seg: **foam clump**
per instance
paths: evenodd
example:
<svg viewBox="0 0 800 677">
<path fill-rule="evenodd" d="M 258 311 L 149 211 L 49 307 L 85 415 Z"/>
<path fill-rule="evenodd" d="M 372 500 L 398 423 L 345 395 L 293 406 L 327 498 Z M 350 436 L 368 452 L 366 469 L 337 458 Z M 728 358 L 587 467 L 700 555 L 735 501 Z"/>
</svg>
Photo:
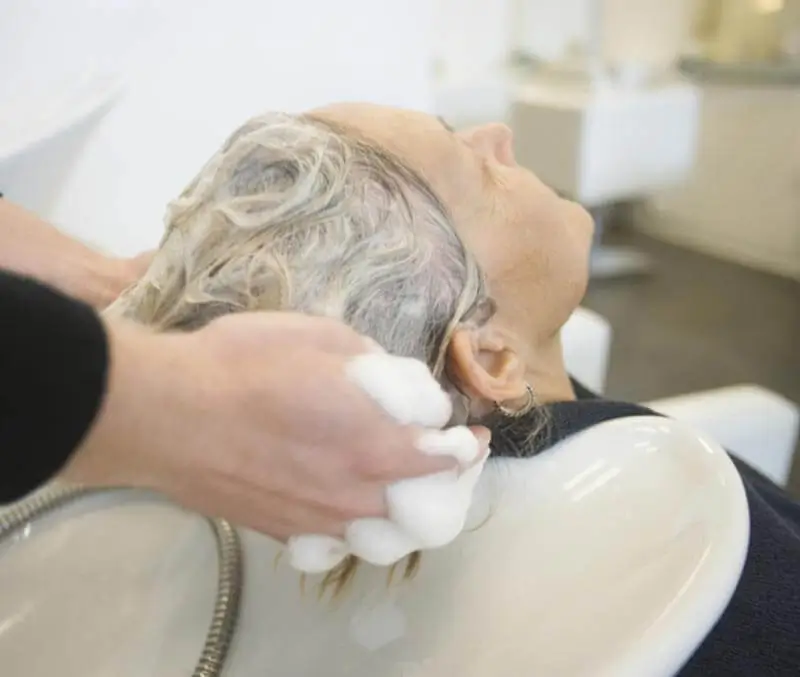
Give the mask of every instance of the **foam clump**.
<svg viewBox="0 0 800 677">
<path fill-rule="evenodd" d="M 291 567 L 306 573 L 322 573 L 333 568 L 350 554 L 375 565 L 388 566 L 419 550 L 441 547 L 451 542 L 463 530 L 473 493 L 487 458 L 477 460 L 481 452 L 479 441 L 466 426 L 440 430 L 450 419 L 452 408 L 449 398 L 421 361 L 375 352 L 356 357 L 348 366 L 347 375 L 399 423 L 425 428 L 417 442 L 418 449 L 424 454 L 453 456 L 460 468 L 395 483 L 387 488 L 388 519 L 368 518 L 355 520 L 347 525 L 344 540 L 320 535 L 301 535 L 292 537 L 287 544 Z"/>
</svg>

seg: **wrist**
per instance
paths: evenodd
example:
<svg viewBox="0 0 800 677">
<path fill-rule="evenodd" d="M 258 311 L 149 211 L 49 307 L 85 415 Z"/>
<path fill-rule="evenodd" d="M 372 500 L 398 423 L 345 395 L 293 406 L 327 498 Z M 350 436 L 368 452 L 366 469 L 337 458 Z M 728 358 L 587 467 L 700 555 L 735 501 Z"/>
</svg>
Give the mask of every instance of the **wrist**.
<svg viewBox="0 0 800 677">
<path fill-rule="evenodd" d="M 184 373 L 190 359 L 179 336 L 158 335 L 131 324 L 114 321 L 106 324 L 109 347 L 109 364 L 106 390 L 100 410 L 85 439 L 70 460 L 64 474 L 68 479 L 92 486 L 127 486 L 150 489 L 163 489 L 163 476 L 174 474 L 168 466 L 170 456 L 165 453 L 173 436 L 171 425 L 174 417 L 180 417 L 183 408 L 192 406 L 193 393 L 180 386 L 185 380 Z"/>
<path fill-rule="evenodd" d="M 103 308 L 116 298 L 126 286 L 134 281 L 137 272 L 130 261 L 106 256 L 81 242 L 61 232 L 34 214 L 5 200 L 0 200 L 0 267 L 37 279 L 97 308 Z"/>
<path fill-rule="evenodd" d="M 109 257 L 93 251 L 86 251 L 75 261 L 65 261 L 64 278 L 64 283 L 67 293 L 98 309 L 106 308 L 119 296 L 122 291 L 134 281 L 136 276 L 128 260 Z"/>
</svg>

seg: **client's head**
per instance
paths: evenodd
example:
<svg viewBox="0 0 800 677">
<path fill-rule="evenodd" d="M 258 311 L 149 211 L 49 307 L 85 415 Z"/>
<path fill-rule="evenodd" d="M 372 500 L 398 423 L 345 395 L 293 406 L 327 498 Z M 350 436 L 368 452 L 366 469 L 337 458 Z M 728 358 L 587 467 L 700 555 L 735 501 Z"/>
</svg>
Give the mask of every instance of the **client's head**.
<svg viewBox="0 0 800 677">
<path fill-rule="evenodd" d="M 233 134 L 171 207 L 161 247 L 147 276 L 109 310 L 161 330 L 191 330 L 222 314 L 248 310 L 293 310 L 339 318 L 395 354 L 423 359 L 453 393 L 459 422 L 484 416 L 497 402 L 511 409 L 527 402 L 527 385 L 546 397 L 561 370 L 558 330 L 581 298 L 586 282 L 586 255 L 591 232 L 587 215 L 578 207 L 563 200 L 513 161 L 509 129 L 497 124 L 457 135 L 435 118 L 423 114 L 369 105 L 344 103 L 301 116 L 269 114 L 252 119 Z"/>
<path fill-rule="evenodd" d="M 146 277 L 125 293 L 109 311 L 165 331 L 195 329 L 224 314 L 249 310 L 291 310 L 339 318 L 392 353 L 426 361 L 454 399 L 453 423 L 482 422 L 492 428 L 495 449 L 516 455 L 528 444 L 537 418 L 493 414 L 529 408 L 531 388 L 541 401 L 570 392 L 561 360 L 558 332 L 584 293 L 591 220 L 579 207 L 565 201 L 514 162 L 509 129 L 497 124 L 457 135 L 437 119 L 423 114 L 369 105 L 349 104 L 328 107 L 303 116 L 268 114 L 252 119 L 234 133 L 169 209 L 162 244 Z M 323 583 L 339 591 L 356 569 L 350 558 Z M 405 571 L 413 571 L 419 556 L 413 555 Z"/>
</svg>

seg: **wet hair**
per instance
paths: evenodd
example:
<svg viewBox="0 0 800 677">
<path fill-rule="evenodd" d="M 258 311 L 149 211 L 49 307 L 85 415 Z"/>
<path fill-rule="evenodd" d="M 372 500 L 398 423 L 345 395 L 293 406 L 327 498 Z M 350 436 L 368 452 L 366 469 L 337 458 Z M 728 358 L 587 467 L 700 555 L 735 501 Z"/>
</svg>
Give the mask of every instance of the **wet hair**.
<svg viewBox="0 0 800 677">
<path fill-rule="evenodd" d="M 311 116 L 270 113 L 250 119 L 229 138 L 177 199 L 168 206 L 165 235 L 148 273 L 106 311 L 162 331 L 193 330 L 222 315 L 249 310 L 294 311 L 337 318 L 379 343 L 389 353 L 420 359 L 428 364 L 454 401 L 453 425 L 467 423 L 469 403 L 444 371 L 444 357 L 454 330 L 463 325 L 487 323 L 494 310 L 482 271 L 457 234 L 448 211 L 423 178 L 393 154 L 354 133 Z M 355 572 L 355 560 L 350 558 L 324 580 L 322 587 L 340 591 Z M 420 560 L 417 553 L 407 560 L 406 575 L 413 573 Z"/>
</svg>

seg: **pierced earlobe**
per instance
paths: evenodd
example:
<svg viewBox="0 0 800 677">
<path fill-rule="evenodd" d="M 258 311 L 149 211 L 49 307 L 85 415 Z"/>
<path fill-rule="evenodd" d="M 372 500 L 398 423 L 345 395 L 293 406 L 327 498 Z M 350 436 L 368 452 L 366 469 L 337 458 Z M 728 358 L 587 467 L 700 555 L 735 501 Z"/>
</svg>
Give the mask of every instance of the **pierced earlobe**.
<svg viewBox="0 0 800 677">
<path fill-rule="evenodd" d="M 444 372 L 444 381 L 442 385 L 445 391 L 450 398 L 453 406 L 453 412 L 448 427 L 460 425 L 465 425 L 471 420 L 471 400 L 469 396 L 463 392 L 457 381 L 446 366 Z"/>
<path fill-rule="evenodd" d="M 526 383 L 526 402 L 519 410 L 512 410 L 497 401 L 494 405 L 497 412 L 509 418 L 518 418 L 523 416 L 530 412 L 535 407 L 535 399 L 533 390 L 529 383 Z"/>
</svg>

